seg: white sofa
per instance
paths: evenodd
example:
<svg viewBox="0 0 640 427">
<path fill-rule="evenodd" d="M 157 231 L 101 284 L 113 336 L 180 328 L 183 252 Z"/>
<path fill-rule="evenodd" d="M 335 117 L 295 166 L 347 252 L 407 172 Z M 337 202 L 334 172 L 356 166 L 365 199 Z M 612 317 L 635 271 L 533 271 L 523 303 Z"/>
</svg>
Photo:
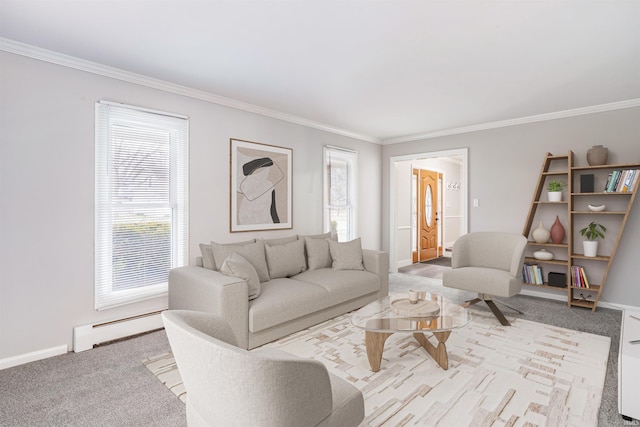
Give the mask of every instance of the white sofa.
<svg viewBox="0 0 640 427">
<path fill-rule="evenodd" d="M 361 307 L 388 294 L 388 254 L 381 251 L 361 249 L 359 239 L 346 243 L 338 243 L 324 235 L 316 236 L 293 236 L 284 239 L 248 241 L 240 244 L 222 245 L 215 243 L 201 246 L 203 254 L 201 265 L 176 268 L 171 270 L 169 276 L 169 309 L 202 311 L 220 316 L 229 323 L 237 339 L 239 348 L 251 349 Z M 243 277 L 242 268 L 235 278 L 233 262 L 239 254 L 253 265 L 260 279 L 259 290 L 255 290 L 255 279 Z"/>
</svg>

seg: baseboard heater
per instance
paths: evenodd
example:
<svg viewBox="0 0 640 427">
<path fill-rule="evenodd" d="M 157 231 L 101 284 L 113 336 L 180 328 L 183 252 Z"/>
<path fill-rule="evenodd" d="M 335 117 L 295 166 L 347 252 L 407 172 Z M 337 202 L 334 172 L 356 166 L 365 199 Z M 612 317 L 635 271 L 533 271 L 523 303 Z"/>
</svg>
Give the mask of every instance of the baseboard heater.
<svg viewBox="0 0 640 427">
<path fill-rule="evenodd" d="M 73 352 L 79 352 L 91 349 L 96 345 L 107 342 L 162 328 L 161 311 L 149 313 L 103 323 L 83 325 L 74 327 L 73 338 Z"/>
</svg>

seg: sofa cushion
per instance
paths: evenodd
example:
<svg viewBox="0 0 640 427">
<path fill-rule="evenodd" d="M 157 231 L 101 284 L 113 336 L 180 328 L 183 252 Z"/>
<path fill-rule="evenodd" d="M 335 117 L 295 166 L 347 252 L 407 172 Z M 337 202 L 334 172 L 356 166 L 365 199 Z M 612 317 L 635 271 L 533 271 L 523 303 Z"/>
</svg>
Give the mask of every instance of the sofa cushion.
<svg viewBox="0 0 640 427">
<path fill-rule="evenodd" d="M 249 332 L 257 332 L 299 318 L 330 306 L 328 291 L 322 287 L 311 283 L 301 282 L 291 278 L 277 278 L 261 284 L 261 297 L 249 302 Z"/>
<path fill-rule="evenodd" d="M 334 270 L 331 268 L 310 270 L 293 277 L 296 281 L 314 284 L 323 288 L 329 293 L 329 301 L 330 305 L 334 305 L 338 304 L 373 293 L 379 292 L 380 288 L 380 278 L 375 274 L 367 271 L 353 270 Z"/>
<path fill-rule="evenodd" d="M 293 242 L 298 240 L 298 236 L 297 235 L 293 235 L 288 237 L 282 238 L 268 239 L 264 239 L 265 246 L 266 245 L 274 246 L 281 245 L 282 245 Z"/>
<path fill-rule="evenodd" d="M 228 256 L 228 255 L 234 251 L 236 247 L 241 246 L 257 242 L 255 239 L 251 239 L 251 240 L 240 242 L 228 244 L 222 244 L 211 241 L 210 245 L 201 244 L 200 247 L 202 253 L 203 261 L 203 267 L 205 260 L 205 250 L 202 249 L 209 245 L 213 258 L 209 261 L 213 264 L 213 270 L 219 271 L 224 261 Z"/>
<path fill-rule="evenodd" d="M 330 239 L 335 241 L 339 241 L 337 235 L 333 234 L 331 233 L 333 232 L 326 232 L 326 233 L 314 235 L 298 235 L 299 240 L 305 240 L 306 237 L 317 239 Z"/>
<path fill-rule="evenodd" d="M 332 261 L 329 248 L 329 241 L 325 238 L 318 239 L 307 236 L 305 239 L 305 246 L 307 257 L 308 269 L 313 270 L 321 268 L 327 268 L 332 266 Z"/>
<path fill-rule="evenodd" d="M 213 255 L 213 251 L 211 245 L 209 244 L 200 243 L 199 245 L 201 252 L 203 263 L 203 267 L 212 270 L 216 270 L 215 260 Z"/>
<path fill-rule="evenodd" d="M 261 289 L 259 278 L 254 266 L 245 258 L 237 252 L 232 252 L 225 260 L 220 268 L 220 272 L 226 275 L 240 278 L 247 281 L 248 287 L 249 300 L 255 299 L 260 295 Z"/>
<path fill-rule="evenodd" d="M 261 282 L 265 282 L 269 280 L 268 270 L 265 257 L 264 243 L 261 239 L 252 243 L 223 245 L 212 242 L 213 252 L 216 264 L 221 266 L 225 259 L 233 252 L 237 252 L 249 261 L 255 268 Z"/>
<path fill-rule="evenodd" d="M 289 243 L 272 246 L 265 243 L 265 252 L 270 279 L 289 277 L 298 274 L 306 269 L 306 265 L 304 255 L 304 241 L 300 240 L 296 240 Z"/>
<path fill-rule="evenodd" d="M 338 270 L 364 270 L 362 249 L 361 244 L 361 239 L 357 238 L 349 242 L 338 242 L 331 240 L 328 241 L 332 262 L 333 269 Z"/>
</svg>

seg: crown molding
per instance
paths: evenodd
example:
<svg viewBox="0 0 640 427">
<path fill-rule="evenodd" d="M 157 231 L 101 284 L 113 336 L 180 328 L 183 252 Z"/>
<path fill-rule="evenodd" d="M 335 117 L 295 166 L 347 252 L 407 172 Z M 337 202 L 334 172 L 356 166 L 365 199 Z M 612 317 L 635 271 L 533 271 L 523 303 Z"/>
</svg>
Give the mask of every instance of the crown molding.
<svg viewBox="0 0 640 427">
<path fill-rule="evenodd" d="M 146 76 L 78 58 L 4 38 L 0 38 L 0 50 L 38 60 L 94 74 L 192 98 L 235 109 L 257 114 L 268 117 L 343 136 L 377 144 L 382 143 L 381 139 L 353 132 L 278 111 L 199 90 Z"/>
<path fill-rule="evenodd" d="M 629 108 L 640 107 L 640 98 L 623 101 L 610 103 L 555 112 L 500 121 L 449 129 L 438 131 L 385 139 L 382 140 L 382 145 L 388 145 L 434 138 L 439 137 L 479 131 L 519 125 L 524 124 L 578 116 Z"/>
<path fill-rule="evenodd" d="M 377 144 L 387 145 L 479 131 L 571 117 L 629 108 L 640 107 L 640 99 L 635 99 L 567 110 L 494 122 L 384 139 L 358 133 L 335 127 L 278 111 L 199 90 L 93 62 L 0 37 L 0 50 L 42 61 L 90 73 L 200 100 L 223 106 L 264 116 L 347 137 Z"/>
</svg>

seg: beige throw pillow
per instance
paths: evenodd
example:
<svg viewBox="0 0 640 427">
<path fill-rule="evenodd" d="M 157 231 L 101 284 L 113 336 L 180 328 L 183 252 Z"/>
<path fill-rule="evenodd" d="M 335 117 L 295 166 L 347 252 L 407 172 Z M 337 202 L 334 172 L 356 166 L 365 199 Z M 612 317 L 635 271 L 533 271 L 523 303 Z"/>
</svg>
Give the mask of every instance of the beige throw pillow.
<svg viewBox="0 0 640 427">
<path fill-rule="evenodd" d="M 226 258 L 221 267 L 220 272 L 226 275 L 243 279 L 243 280 L 247 281 L 248 287 L 249 300 L 257 298 L 260 294 L 261 290 L 259 277 L 253 265 L 245 258 L 236 252 L 233 252 Z"/>
<path fill-rule="evenodd" d="M 211 251 L 213 255 L 213 264 L 216 271 L 220 269 L 225 259 L 237 248 L 248 244 L 255 243 L 256 239 L 252 239 L 247 241 L 235 243 L 227 244 L 223 244 L 217 243 L 212 241 L 210 245 Z M 203 264 L 204 262 L 204 251 L 203 253 Z M 201 248 L 202 251 L 202 245 Z"/>
<path fill-rule="evenodd" d="M 274 246 L 278 245 L 282 245 L 293 242 L 298 240 L 298 236 L 297 235 L 293 235 L 288 237 L 282 238 L 268 239 L 264 239 L 264 241 L 265 245 Z"/>
<path fill-rule="evenodd" d="M 307 256 L 308 270 L 314 270 L 324 268 L 332 268 L 332 260 L 329 247 L 329 239 L 325 238 L 319 238 L 305 237 L 305 244 Z"/>
<path fill-rule="evenodd" d="M 265 247 L 265 251 L 267 263 L 269 271 L 269 275 L 271 279 L 287 277 L 291 277 L 304 271 L 306 267 L 304 255 L 304 240 L 297 240 L 286 244 L 272 246 L 268 244 Z"/>
<path fill-rule="evenodd" d="M 213 252 L 211 245 L 200 243 L 199 245 L 201 252 L 203 263 L 203 267 L 209 269 L 213 270 L 217 270 L 214 257 Z"/>
<path fill-rule="evenodd" d="M 328 240 L 331 257 L 333 261 L 332 264 L 333 269 L 340 270 L 364 270 L 363 261 L 363 254 L 361 244 L 361 239 L 357 238 L 349 242 L 337 242 L 332 240 Z"/>
<path fill-rule="evenodd" d="M 228 256 L 233 252 L 237 252 L 249 261 L 255 268 L 261 283 L 269 280 L 269 275 L 265 257 L 264 242 L 261 240 L 255 242 L 242 245 L 222 245 L 212 242 L 212 247 L 216 265 L 221 265 Z"/>
</svg>

